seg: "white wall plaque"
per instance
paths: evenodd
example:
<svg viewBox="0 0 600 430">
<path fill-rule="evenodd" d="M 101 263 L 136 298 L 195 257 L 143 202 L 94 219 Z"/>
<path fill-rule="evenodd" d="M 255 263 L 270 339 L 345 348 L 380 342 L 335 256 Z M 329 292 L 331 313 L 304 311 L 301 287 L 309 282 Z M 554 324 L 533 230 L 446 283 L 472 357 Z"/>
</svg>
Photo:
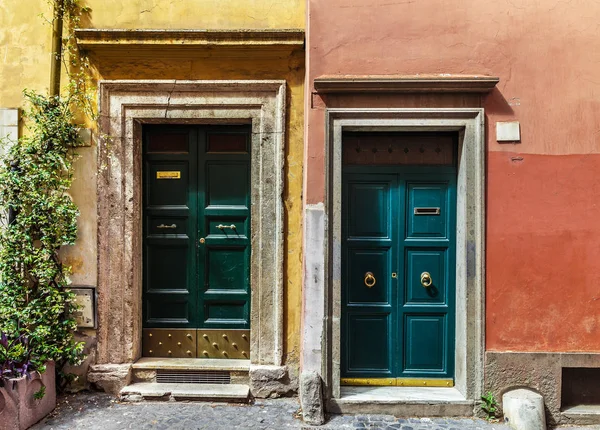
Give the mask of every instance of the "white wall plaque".
<svg viewBox="0 0 600 430">
<path fill-rule="evenodd" d="M 520 125 L 519 121 L 513 121 L 509 122 L 496 122 L 496 140 L 499 142 L 519 142 L 521 138 L 520 137 Z"/>
<path fill-rule="evenodd" d="M 95 289 L 92 287 L 78 287 L 71 290 L 76 294 L 75 301 L 79 308 L 76 312 L 76 320 L 79 328 L 96 328 Z"/>
</svg>

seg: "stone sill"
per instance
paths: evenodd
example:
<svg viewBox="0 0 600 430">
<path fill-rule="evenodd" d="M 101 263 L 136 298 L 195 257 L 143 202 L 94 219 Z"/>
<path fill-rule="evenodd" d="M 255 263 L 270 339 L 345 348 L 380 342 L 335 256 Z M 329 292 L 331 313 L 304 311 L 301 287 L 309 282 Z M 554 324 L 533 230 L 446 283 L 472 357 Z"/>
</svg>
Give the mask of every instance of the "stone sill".
<svg viewBox="0 0 600 430">
<path fill-rule="evenodd" d="M 249 371 L 250 367 L 250 360 L 226 359 L 178 358 L 155 358 L 145 357 L 140 359 L 131 366 L 135 369 L 145 369 L 152 370 L 156 369 L 167 370 L 212 370 L 235 371 Z"/>
<path fill-rule="evenodd" d="M 566 408 L 561 411 L 561 415 L 564 419 L 564 423 L 575 423 L 581 425 L 587 425 L 600 424 L 600 405 L 579 405 Z"/>
<path fill-rule="evenodd" d="M 438 92 L 489 93 L 499 81 L 498 77 L 474 75 L 442 75 L 356 75 L 322 76 L 314 79 L 314 87 L 317 92 L 322 94 L 335 93 L 378 93 L 382 92 L 393 93 Z"/>
<path fill-rule="evenodd" d="M 341 387 L 341 397 L 328 399 L 327 410 L 332 413 L 390 414 L 394 415 L 431 417 L 454 416 L 473 416 L 474 402 L 465 398 L 456 388 L 418 387 L 369 387 Z"/>
</svg>

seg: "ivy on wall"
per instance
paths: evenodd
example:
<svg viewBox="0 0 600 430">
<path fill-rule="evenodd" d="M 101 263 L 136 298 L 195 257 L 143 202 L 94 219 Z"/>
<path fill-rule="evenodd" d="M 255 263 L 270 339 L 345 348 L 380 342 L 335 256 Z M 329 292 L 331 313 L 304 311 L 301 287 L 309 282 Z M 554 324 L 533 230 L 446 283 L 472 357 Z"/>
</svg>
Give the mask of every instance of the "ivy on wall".
<svg viewBox="0 0 600 430">
<path fill-rule="evenodd" d="M 10 146 L 0 166 L 0 207 L 8 208 L 11 215 L 9 220 L 0 232 L 0 330 L 10 337 L 27 336 L 31 352 L 32 362 L 40 364 L 48 360 L 54 360 L 59 363 L 77 364 L 81 360 L 83 345 L 73 340 L 76 328 L 74 295 L 67 286 L 69 269 L 61 263 L 58 253 L 60 246 L 74 244 L 77 236 L 77 222 L 78 210 L 68 193 L 72 180 L 73 147 L 78 144 L 78 127 L 73 124 L 73 115 L 67 102 L 27 92 L 24 94 L 32 107 L 27 115 L 29 121 L 30 133 Z"/>
<path fill-rule="evenodd" d="M 78 210 L 68 193 L 73 179 L 74 148 L 79 145 L 79 131 L 75 115 L 87 114 L 93 120 L 92 95 L 88 90 L 89 62 L 77 49 L 73 30 L 80 26 L 82 15 L 90 11 L 77 0 L 62 0 L 58 9 L 67 31 L 61 42 L 61 57 L 69 79 L 65 88 L 67 97 L 41 95 L 30 91 L 23 92 L 30 108 L 24 115 L 29 132 L 17 142 L 8 142 L 6 153 L 0 162 L 0 207 L 9 209 L 9 217 L 4 219 L 0 233 L 0 328 L 3 344 L 19 343 L 27 346 L 14 351 L 22 351 L 33 369 L 43 369 L 43 362 L 54 359 L 60 377 L 64 364 L 78 365 L 83 359 L 83 343 L 75 341 L 76 322 L 74 317 L 77 307 L 74 294 L 68 287 L 70 269 L 62 264 L 58 252 L 61 246 L 74 244 L 76 239 Z M 18 362 L 25 357 L 10 356 L 11 361 Z M 51 25 L 59 17 L 55 13 Z M 25 343 L 16 341 L 26 339 Z"/>
</svg>

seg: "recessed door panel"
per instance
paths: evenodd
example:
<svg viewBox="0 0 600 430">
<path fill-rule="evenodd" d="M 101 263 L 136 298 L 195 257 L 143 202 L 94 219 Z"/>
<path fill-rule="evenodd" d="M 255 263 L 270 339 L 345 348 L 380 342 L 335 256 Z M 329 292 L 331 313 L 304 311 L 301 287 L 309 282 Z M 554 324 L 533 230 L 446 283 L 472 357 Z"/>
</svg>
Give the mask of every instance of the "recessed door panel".
<svg viewBox="0 0 600 430">
<path fill-rule="evenodd" d="M 148 163 L 147 169 L 148 175 L 147 174 L 148 188 L 147 186 L 148 197 L 147 201 L 149 206 L 187 206 L 188 202 L 188 189 L 190 184 L 189 171 L 189 166 L 186 161 L 172 162 L 155 161 Z"/>
<path fill-rule="evenodd" d="M 230 291 L 237 290 L 245 293 L 248 283 L 248 278 L 249 274 L 247 262 L 248 258 L 246 247 L 232 248 L 226 248 L 216 247 L 207 249 L 207 283 L 206 285 L 207 291 L 222 290 L 228 290 Z"/>
<path fill-rule="evenodd" d="M 442 305 L 446 303 L 446 283 L 447 279 L 445 267 L 446 253 L 445 249 L 406 249 L 406 267 L 405 292 L 405 300 L 404 304 L 410 305 L 437 304 Z"/>
<path fill-rule="evenodd" d="M 349 335 L 347 339 L 348 344 L 346 362 L 346 372 L 350 375 L 354 373 L 376 375 L 384 377 L 390 375 L 392 371 L 390 359 L 390 335 L 391 323 L 389 314 L 370 315 L 358 314 L 349 314 L 347 324 Z"/>
<path fill-rule="evenodd" d="M 446 369 L 445 363 L 446 349 L 447 342 L 446 341 L 445 315 L 415 315 L 407 314 L 405 317 L 405 366 L 404 371 L 422 373 L 425 371 L 443 373 Z"/>
<path fill-rule="evenodd" d="M 248 239 L 247 234 L 249 228 L 248 221 L 249 221 L 247 216 L 237 217 L 225 217 L 221 216 L 217 217 L 212 217 L 206 216 L 207 224 L 206 228 L 207 236 L 219 236 L 230 239 Z"/>
<path fill-rule="evenodd" d="M 353 181 L 348 184 L 348 227 L 348 236 L 351 238 L 389 238 L 391 234 L 390 229 L 390 192 L 389 183 L 385 182 L 365 182 Z"/>
<path fill-rule="evenodd" d="M 207 178 L 206 182 L 207 186 L 207 206 L 239 206 L 248 207 L 249 195 L 249 178 L 248 163 L 236 163 L 214 162 L 207 162 L 206 170 Z M 225 153 L 222 157 L 226 157 Z"/>
<path fill-rule="evenodd" d="M 407 233 L 407 238 L 430 237 L 443 238 L 447 237 L 447 224 L 448 212 L 446 207 L 447 201 L 447 193 L 448 185 L 444 183 L 430 183 L 423 181 L 409 181 L 407 184 L 408 211 L 407 218 L 408 222 Z"/>
<path fill-rule="evenodd" d="M 172 294 L 160 294 L 163 297 L 155 296 L 156 300 L 147 302 L 147 321 L 156 324 L 169 324 L 173 327 L 177 327 L 184 326 L 190 323 L 188 302 L 189 298 L 188 294 Z"/>
<path fill-rule="evenodd" d="M 162 238 L 173 238 L 173 235 L 178 235 L 178 237 L 183 237 L 187 238 L 188 225 L 188 221 L 187 217 L 171 216 L 151 216 L 147 218 L 146 227 L 147 235 Z"/>
<path fill-rule="evenodd" d="M 187 267 L 189 263 L 188 258 L 189 253 L 187 240 L 183 240 L 179 245 L 175 244 L 168 244 L 159 242 L 147 245 L 147 261 L 146 272 L 148 292 L 163 291 L 167 290 L 188 292 L 189 288 Z"/>
<path fill-rule="evenodd" d="M 248 317 L 247 301 L 240 301 L 228 300 L 227 302 L 223 302 L 210 300 L 205 300 L 205 327 L 212 327 L 216 324 L 221 326 L 232 325 L 245 325 Z"/>
<path fill-rule="evenodd" d="M 387 275 L 390 271 L 391 249 L 356 249 L 352 248 L 348 250 L 349 273 L 348 305 L 375 304 L 390 304 L 390 292 L 389 283 L 390 279 Z M 371 278 L 366 274 L 372 273 Z"/>
</svg>

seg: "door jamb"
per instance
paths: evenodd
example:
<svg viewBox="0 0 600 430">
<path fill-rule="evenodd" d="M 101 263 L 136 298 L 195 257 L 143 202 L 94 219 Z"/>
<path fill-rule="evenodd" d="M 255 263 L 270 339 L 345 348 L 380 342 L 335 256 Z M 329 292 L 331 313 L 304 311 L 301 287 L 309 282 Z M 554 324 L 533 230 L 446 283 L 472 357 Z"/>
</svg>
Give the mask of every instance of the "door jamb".
<svg viewBox="0 0 600 430">
<path fill-rule="evenodd" d="M 325 321 L 322 334 L 324 340 L 321 374 L 325 384 L 325 393 L 327 398 L 340 398 L 341 285 L 341 235 L 342 131 L 458 131 L 457 196 L 456 255 L 456 300 L 455 387 L 468 399 L 478 399 L 482 392 L 483 382 L 483 363 L 485 327 L 485 149 L 484 112 L 483 108 L 435 109 L 347 109 L 327 109 L 325 146 L 326 156 L 326 194 L 323 218 L 323 228 L 324 284 L 322 289 Z"/>
<path fill-rule="evenodd" d="M 131 364 L 141 356 L 141 170 L 140 141 L 142 124 L 208 124 L 248 122 L 252 124 L 252 226 L 251 287 L 252 291 L 251 314 L 251 364 L 259 369 L 263 366 L 283 367 L 283 269 L 284 207 L 282 198 L 284 181 L 286 110 L 286 82 L 282 80 L 196 81 L 160 80 L 111 80 L 99 82 L 99 129 L 97 169 L 98 217 L 98 327 L 97 364 L 91 367 L 89 378 L 100 385 L 115 378 L 105 370 L 119 371 L 119 384 L 124 384 L 129 376 Z"/>
</svg>

